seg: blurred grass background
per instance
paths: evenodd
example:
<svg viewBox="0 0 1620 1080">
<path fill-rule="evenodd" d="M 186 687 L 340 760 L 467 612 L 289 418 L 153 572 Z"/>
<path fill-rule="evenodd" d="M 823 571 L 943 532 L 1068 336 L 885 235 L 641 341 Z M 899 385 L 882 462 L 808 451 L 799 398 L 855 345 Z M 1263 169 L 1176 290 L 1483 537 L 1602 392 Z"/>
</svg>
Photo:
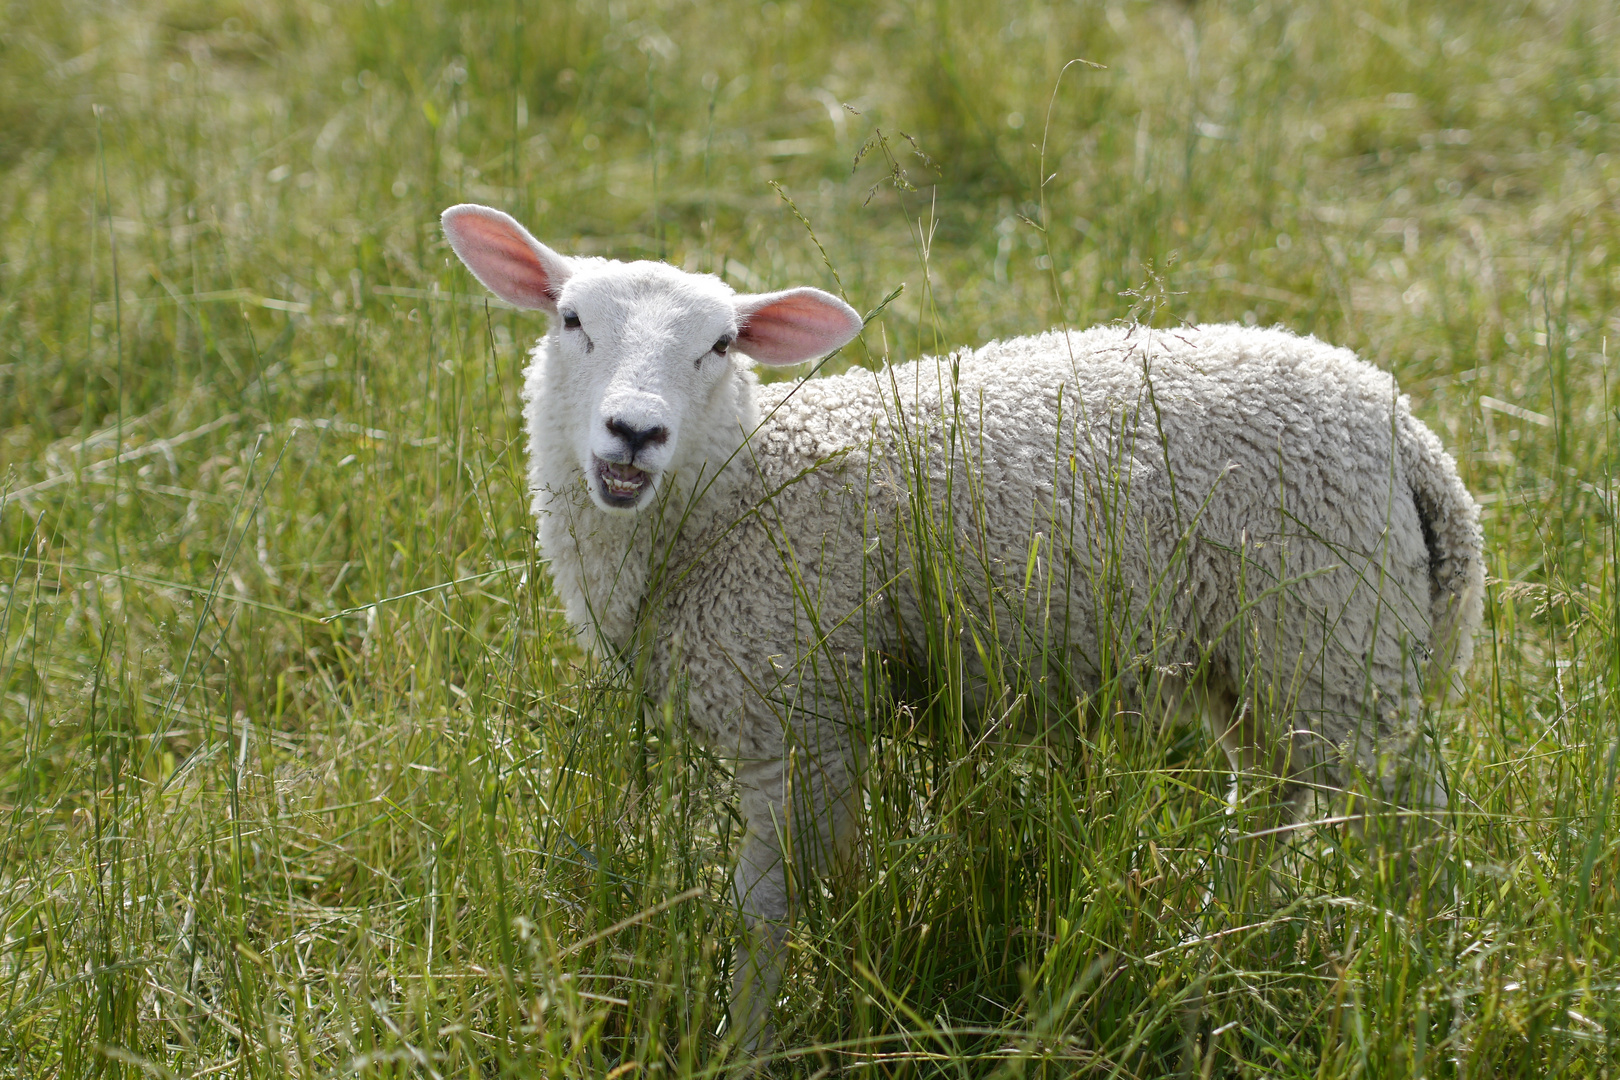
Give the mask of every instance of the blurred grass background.
<svg viewBox="0 0 1620 1080">
<path fill-rule="evenodd" d="M 437 211 L 458 200 L 500 205 L 562 252 L 663 258 L 749 288 L 840 287 L 863 312 L 906 285 L 866 335 L 879 362 L 1026 332 L 1130 317 L 1284 325 L 1345 344 L 1397 375 L 1485 505 L 1492 602 L 1467 695 L 1436 717 L 1456 811 L 1447 896 L 1410 896 L 1329 830 L 1291 856 L 1288 885 L 1248 905 L 1226 906 L 1207 887 L 1226 828 L 1223 763 L 1197 732 L 1105 730 L 1062 759 L 901 732 L 875 769 L 866 879 L 828 890 L 797 933 L 776 1075 L 1611 1076 L 1620 1059 L 1620 829 L 1614 818 L 1620 660 L 1611 346 L 1620 263 L 1620 26 L 1608 5 L 1584 0 L 1462 6 L 1423 0 L 1300 6 L 1269 3 L 640 3 L 9 2 L 0 21 L 0 1069 L 12 1076 L 675 1076 L 717 1070 L 733 928 L 722 885 L 735 829 L 723 772 L 685 738 L 675 709 L 648 728 L 624 685 L 578 656 L 533 559 L 519 439 L 518 373 L 539 321 L 488 304 L 439 239 Z"/>
</svg>

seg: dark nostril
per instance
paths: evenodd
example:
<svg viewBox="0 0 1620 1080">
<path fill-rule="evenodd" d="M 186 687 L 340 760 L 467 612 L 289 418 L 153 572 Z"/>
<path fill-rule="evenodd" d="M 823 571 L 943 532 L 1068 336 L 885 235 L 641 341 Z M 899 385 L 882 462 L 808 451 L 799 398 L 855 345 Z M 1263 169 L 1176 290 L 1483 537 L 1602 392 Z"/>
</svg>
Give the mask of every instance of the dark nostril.
<svg viewBox="0 0 1620 1080">
<path fill-rule="evenodd" d="M 662 425 L 640 428 L 617 419 L 611 419 L 606 422 L 607 429 L 613 434 L 627 443 L 633 457 L 646 445 L 660 445 L 668 439 L 668 429 Z"/>
</svg>

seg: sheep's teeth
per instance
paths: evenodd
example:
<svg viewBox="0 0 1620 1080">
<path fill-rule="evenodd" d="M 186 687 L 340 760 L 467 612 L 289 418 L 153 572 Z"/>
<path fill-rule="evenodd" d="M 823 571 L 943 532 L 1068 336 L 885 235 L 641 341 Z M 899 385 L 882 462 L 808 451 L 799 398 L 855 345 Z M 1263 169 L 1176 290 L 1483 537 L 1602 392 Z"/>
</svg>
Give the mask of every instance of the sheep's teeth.
<svg viewBox="0 0 1620 1080">
<path fill-rule="evenodd" d="M 613 498 L 630 498 L 637 495 L 648 486 L 650 478 L 646 472 L 632 465 L 612 462 L 599 462 L 597 471 L 605 494 Z"/>
</svg>

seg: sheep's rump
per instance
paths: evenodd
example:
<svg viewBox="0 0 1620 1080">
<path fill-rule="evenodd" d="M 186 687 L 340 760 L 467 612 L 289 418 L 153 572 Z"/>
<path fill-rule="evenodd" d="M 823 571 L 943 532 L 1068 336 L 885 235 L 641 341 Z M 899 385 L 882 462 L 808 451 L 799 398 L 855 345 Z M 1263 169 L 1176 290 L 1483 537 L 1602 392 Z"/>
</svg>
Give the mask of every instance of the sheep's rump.
<svg viewBox="0 0 1620 1080">
<path fill-rule="evenodd" d="M 1140 694 L 1205 679 L 1310 733 L 1300 750 L 1316 761 L 1352 756 L 1370 765 L 1371 745 L 1412 726 L 1431 650 L 1463 661 L 1479 612 L 1480 557 L 1476 509 L 1435 437 L 1411 416 L 1391 377 L 1340 349 L 1278 331 L 1216 326 L 1173 331 L 1107 328 L 1010 340 L 942 358 L 761 389 L 766 418 L 747 451 L 760 478 L 750 528 L 763 531 L 768 558 L 735 567 L 792 617 L 776 622 L 756 609 L 747 623 L 767 632 L 742 646 L 773 655 L 770 664 L 732 657 L 778 703 L 816 681 L 823 713 L 839 709 L 821 671 L 847 680 L 847 662 L 868 649 L 912 649 L 927 639 L 928 621 L 949 610 L 960 630 L 964 662 L 1055 665 L 1077 694 L 1113 678 Z"/>
</svg>

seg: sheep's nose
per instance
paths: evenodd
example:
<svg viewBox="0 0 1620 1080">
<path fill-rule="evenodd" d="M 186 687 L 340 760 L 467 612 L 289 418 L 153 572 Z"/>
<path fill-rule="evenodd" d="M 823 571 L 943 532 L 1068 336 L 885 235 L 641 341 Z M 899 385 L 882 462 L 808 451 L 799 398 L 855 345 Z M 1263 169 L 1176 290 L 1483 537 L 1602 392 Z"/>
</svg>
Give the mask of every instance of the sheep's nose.
<svg viewBox="0 0 1620 1080">
<path fill-rule="evenodd" d="M 660 445 L 668 439 L 668 429 L 663 426 L 638 427 L 619 419 L 610 419 L 605 422 L 608 431 L 628 444 L 632 460 L 646 445 Z"/>
</svg>

